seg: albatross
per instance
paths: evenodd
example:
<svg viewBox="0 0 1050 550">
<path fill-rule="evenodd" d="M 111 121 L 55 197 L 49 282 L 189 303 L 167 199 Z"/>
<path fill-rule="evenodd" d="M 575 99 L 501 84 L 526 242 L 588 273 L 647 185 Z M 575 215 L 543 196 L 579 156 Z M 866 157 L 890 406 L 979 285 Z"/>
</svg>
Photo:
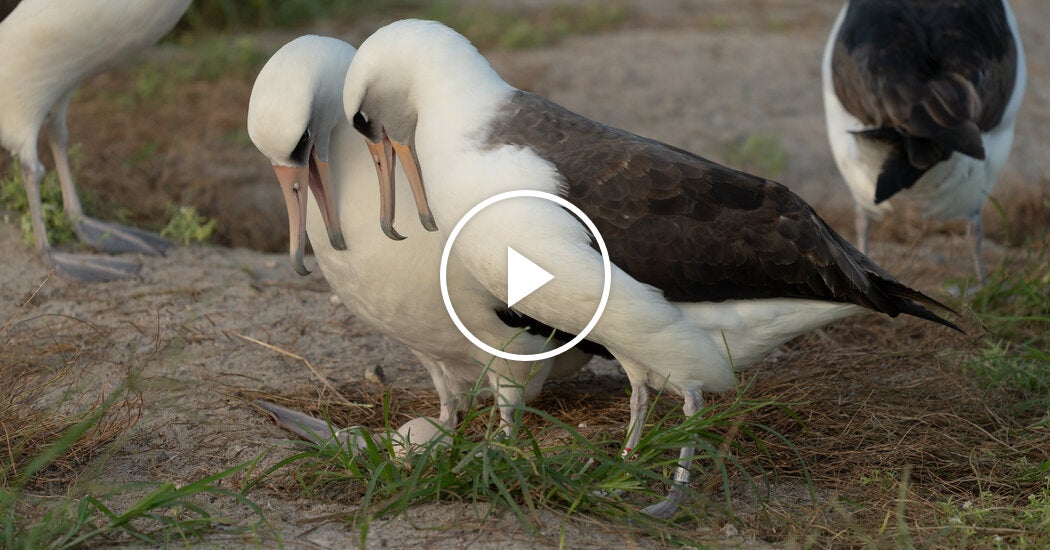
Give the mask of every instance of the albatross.
<svg viewBox="0 0 1050 550">
<path fill-rule="evenodd" d="M 0 96 L 0 144 L 15 156 L 20 165 L 28 200 L 36 251 L 47 265 L 63 275 L 83 281 L 104 281 L 133 276 L 140 267 L 137 262 L 113 257 L 56 252 L 52 250 L 45 228 L 39 186 L 45 172 L 37 152 L 37 142 L 41 127 L 46 126 L 48 140 L 61 186 L 64 210 L 81 242 L 104 252 L 135 252 L 152 255 L 161 254 L 170 243 L 151 233 L 86 217 L 78 198 L 68 155 L 66 113 L 72 95 L 83 80 L 107 69 L 154 43 L 172 28 L 190 4 L 190 0 L 24 0 L 3 3 L 0 24 L 0 78 L 4 89 Z"/>
<path fill-rule="evenodd" d="M 377 157 L 399 159 L 426 201 L 440 232 L 449 233 L 463 214 L 484 199 L 509 190 L 532 190 L 558 195 L 578 207 L 594 222 L 606 243 L 614 269 L 607 308 L 586 339 L 607 349 L 625 370 L 631 384 L 630 417 L 623 454 L 628 457 L 640 438 L 647 413 L 650 387 L 681 395 L 686 418 L 703 408 L 702 391 L 725 392 L 736 386 L 735 370 L 748 366 L 785 341 L 838 319 L 871 310 L 891 316 L 907 314 L 959 329 L 927 307 L 947 308 L 935 300 L 902 284 L 831 229 L 808 204 L 781 184 L 727 168 L 678 148 L 592 121 L 539 96 L 514 88 L 503 80 L 466 38 L 436 21 L 404 20 L 379 29 L 362 44 L 346 76 L 343 102 L 347 116 Z M 467 273 L 494 294 L 506 293 L 506 273 L 499 270 L 508 240 L 523 256 L 562 267 L 555 278 L 514 306 L 519 313 L 562 332 L 577 335 L 593 314 L 593 288 L 600 288 L 605 273 L 592 237 L 569 211 L 552 202 L 537 200 L 514 205 L 472 223 L 476 230 L 462 232 L 453 246 Z M 684 447 L 667 497 L 643 510 L 660 518 L 672 515 L 684 497 L 694 448 Z M 381 172 L 380 192 L 389 192 L 390 169 Z"/>
<path fill-rule="evenodd" d="M 344 79 L 356 51 L 352 45 L 334 38 L 307 34 L 280 47 L 260 71 L 251 93 L 247 121 L 249 136 L 261 153 L 270 160 L 285 197 L 289 221 L 291 262 L 298 274 L 309 274 L 304 262 L 305 240 L 308 236 L 321 271 L 346 308 L 379 332 L 406 345 L 427 369 L 440 398 L 439 420 L 446 428 L 455 428 L 458 411 L 469 404 L 465 397 L 486 377 L 497 395 L 504 430 L 512 429 L 520 404 L 536 395 L 549 375 L 567 376 L 581 368 L 591 356 L 581 350 L 536 363 L 495 359 L 472 345 L 454 326 L 444 307 L 438 281 L 443 238 L 424 228 L 432 225 L 426 212 L 418 213 L 409 202 L 381 202 L 374 184 L 376 173 L 370 152 L 346 119 L 342 103 Z M 539 353 L 549 345 L 544 337 L 520 333 L 524 320 L 510 314 L 501 302 L 454 263 L 450 269 L 452 292 L 470 299 L 460 314 L 481 333 L 506 344 L 507 352 L 526 354 Z M 331 433 L 324 422 L 282 408 L 263 405 L 282 425 L 307 437 Z M 390 216 L 421 217 L 422 224 L 408 226 L 395 242 L 374 221 L 379 210 Z M 411 192 L 403 171 L 390 178 L 388 192 Z"/>
<path fill-rule="evenodd" d="M 1006 0 L 849 0 L 841 9 L 824 50 L 822 75 L 827 131 L 835 161 L 855 200 L 858 247 L 867 252 L 870 219 L 881 219 L 899 199 L 913 203 L 928 219 L 967 219 L 976 274 L 982 284 L 987 280 L 983 257 L 981 211 L 1010 153 L 1017 113 L 1024 92 L 1026 77 L 1024 54 L 1015 18 Z"/>
</svg>

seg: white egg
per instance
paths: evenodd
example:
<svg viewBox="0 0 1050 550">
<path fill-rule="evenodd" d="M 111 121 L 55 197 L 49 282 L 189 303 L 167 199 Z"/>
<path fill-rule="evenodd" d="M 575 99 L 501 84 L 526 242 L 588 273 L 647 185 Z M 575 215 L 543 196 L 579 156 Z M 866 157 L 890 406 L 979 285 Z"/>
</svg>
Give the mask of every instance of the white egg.
<svg viewBox="0 0 1050 550">
<path fill-rule="evenodd" d="M 395 457 L 404 458 L 411 451 L 420 451 L 425 448 L 435 439 L 439 439 L 440 443 L 447 445 L 450 439 L 449 435 L 442 430 L 442 424 L 438 419 L 430 417 L 418 417 L 410 420 L 397 429 L 397 433 L 392 435 L 392 441 Z"/>
</svg>

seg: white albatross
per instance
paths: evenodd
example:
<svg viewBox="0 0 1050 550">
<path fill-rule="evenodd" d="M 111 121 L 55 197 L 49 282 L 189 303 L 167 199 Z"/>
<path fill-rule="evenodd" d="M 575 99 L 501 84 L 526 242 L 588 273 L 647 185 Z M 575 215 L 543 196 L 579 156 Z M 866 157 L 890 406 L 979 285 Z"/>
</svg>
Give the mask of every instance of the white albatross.
<svg viewBox="0 0 1050 550">
<path fill-rule="evenodd" d="M 407 345 L 429 372 L 440 399 L 440 422 L 450 429 L 456 426 L 458 409 L 468 405 L 464 398 L 484 376 L 498 393 L 504 429 L 511 429 L 518 405 L 536 395 L 552 370 L 560 377 L 576 372 L 590 357 L 579 351 L 534 364 L 496 359 L 476 348 L 456 329 L 444 307 L 438 283 L 443 237 L 412 223 L 405 232 L 404 240 L 390 240 L 375 222 L 377 210 L 406 217 L 418 215 L 409 202 L 380 204 L 375 185 L 376 172 L 369 151 L 345 118 L 342 102 L 343 81 L 356 49 L 336 38 L 309 35 L 297 38 L 279 49 L 260 71 L 251 93 L 247 122 L 249 135 L 256 147 L 271 161 L 286 199 L 291 236 L 290 255 L 297 273 L 308 274 L 303 261 L 304 238 L 308 235 L 322 273 L 347 308 L 378 331 Z M 453 276 L 452 292 L 470 301 L 459 313 L 480 333 L 507 344 L 507 352 L 532 354 L 547 349 L 545 338 L 519 333 L 522 321 L 506 314 L 506 305 L 468 276 Z M 330 434 L 324 422 L 281 408 L 263 405 L 281 424 L 309 438 L 310 434 L 294 429 L 300 423 L 316 436 Z M 410 192 L 402 171 L 389 182 L 403 193 Z"/>
<path fill-rule="evenodd" d="M 0 79 L 4 88 L 0 96 L 0 144 L 18 158 L 27 193 L 36 250 L 44 262 L 61 274 L 82 281 L 104 281 L 133 276 L 141 266 L 133 261 L 114 257 L 56 252 L 51 247 L 45 228 L 40 193 L 44 169 L 39 160 L 37 142 L 41 127 L 46 125 L 48 142 L 60 181 L 64 210 L 81 242 L 104 252 L 136 252 L 153 255 L 161 254 L 170 244 L 152 233 L 90 218 L 84 215 L 76 190 L 67 150 L 66 112 L 74 91 L 84 79 L 110 68 L 154 43 L 172 28 L 190 4 L 190 0 L 22 0 L 0 22 Z M 3 5 L 9 10 L 13 2 Z"/>
<path fill-rule="evenodd" d="M 805 202 L 780 184 L 720 166 L 683 150 L 588 120 L 536 95 L 518 90 L 505 83 L 470 43 L 455 31 L 436 22 L 405 20 L 381 28 L 363 43 L 347 75 L 344 100 L 347 116 L 379 156 L 392 149 L 411 174 L 418 173 L 437 226 L 443 233 L 451 230 L 463 213 L 487 197 L 509 190 L 527 189 L 557 194 L 582 209 L 601 231 L 615 266 L 607 309 L 587 339 L 605 346 L 624 368 L 631 382 L 631 416 L 624 453 L 629 454 L 639 441 L 647 410 L 649 386 L 683 395 L 685 416 L 696 414 L 703 406 L 702 391 L 724 392 L 736 386 L 735 370 L 752 364 L 784 341 L 846 316 L 872 309 L 893 316 L 904 313 L 956 327 L 923 307 L 940 303 L 900 283 L 829 228 Z M 603 278 L 602 263 L 584 226 L 564 208 L 542 200 L 505 208 L 461 233 L 454 247 L 466 270 L 494 294 L 503 293 L 506 273 L 499 270 L 507 241 L 528 258 L 564 268 L 553 280 L 514 306 L 522 314 L 575 335 L 594 313 L 590 294 Z M 644 511 L 664 518 L 674 513 L 685 494 L 693 448 L 683 448 L 669 496 Z"/>
<path fill-rule="evenodd" d="M 967 219 L 976 273 L 982 284 L 987 280 L 982 253 L 983 230 L 980 213 L 1010 154 L 1017 114 L 1025 88 L 1026 74 L 1024 55 L 1016 21 L 1007 0 L 850 0 L 842 7 L 824 50 L 822 76 L 827 130 L 835 161 L 856 203 L 856 228 L 859 250 L 867 252 L 870 219 L 881 219 L 898 199 L 914 203 L 927 219 Z"/>
</svg>

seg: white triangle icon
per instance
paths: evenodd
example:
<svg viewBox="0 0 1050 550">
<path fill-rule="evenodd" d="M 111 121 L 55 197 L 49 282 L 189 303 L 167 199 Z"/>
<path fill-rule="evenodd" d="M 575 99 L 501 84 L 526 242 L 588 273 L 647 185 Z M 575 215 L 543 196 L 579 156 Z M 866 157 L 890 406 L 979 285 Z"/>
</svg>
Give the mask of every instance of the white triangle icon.
<svg viewBox="0 0 1050 550">
<path fill-rule="evenodd" d="M 523 256 L 512 248 L 508 247 L 507 306 L 512 307 L 519 301 L 552 280 L 554 276 Z"/>
</svg>

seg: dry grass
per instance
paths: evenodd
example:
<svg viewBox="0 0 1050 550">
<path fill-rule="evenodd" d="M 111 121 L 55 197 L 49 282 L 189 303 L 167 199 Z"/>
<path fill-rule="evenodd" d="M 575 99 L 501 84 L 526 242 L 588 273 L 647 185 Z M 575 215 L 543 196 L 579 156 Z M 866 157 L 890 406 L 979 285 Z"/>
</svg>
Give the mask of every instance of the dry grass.
<svg viewBox="0 0 1050 550">
<path fill-rule="evenodd" d="M 0 335 L 5 341 L 0 353 L 0 406 L 0 436 L 3 440 L 0 482 L 5 491 L 17 485 L 28 486 L 43 492 L 63 492 L 65 487 L 76 480 L 88 463 L 135 424 L 142 413 L 142 396 L 132 393 L 123 396 L 112 406 L 105 405 L 109 392 L 116 388 L 94 388 L 85 392 L 81 386 L 86 382 L 76 375 L 83 359 L 82 348 L 87 342 L 58 341 L 50 337 L 49 320 L 45 318 L 20 319 L 35 292 L 18 311 L 0 327 Z M 57 441 L 66 430 L 96 415 L 98 419 L 86 434 L 43 469 L 28 479 L 24 477 L 26 467 Z M 93 326 L 85 334 L 101 337 Z"/>
<path fill-rule="evenodd" d="M 980 321 L 969 314 L 960 320 L 970 334 L 957 334 L 915 319 L 890 319 L 873 314 L 840 323 L 791 342 L 744 377 L 748 401 L 790 403 L 788 408 L 766 407 L 752 413 L 746 422 L 773 428 L 757 442 L 722 433 L 742 446 L 733 452 L 746 474 L 770 480 L 769 493 L 752 501 L 743 478 L 733 490 L 732 512 L 746 532 L 767 541 L 822 546 L 929 544 L 950 548 L 969 539 L 951 538 L 957 526 L 950 525 L 951 509 L 968 503 L 993 501 L 1006 509 L 1023 509 L 1048 481 L 1038 468 L 1050 462 L 1050 429 L 1037 411 L 1028 417 L 1011 414 L 1015 394 L 981 385 L 965 366 L 979 356 L 990 338 L 982 334 Z M 238 394 L 248 401 L 260 398 L 329 418 L 338 426 L 362 425 L 375 430 L 436 412 L 439 403 L 433 393 L 348 385 L 338 389 L 347 400 L 372 406 L 367 408 L 329 404 L 324 395 L 295 393 L 281 396 L 243 391 Z M 592 440 L 620 440 L 629 413 L 625 379 L 591 377 L 549 384 L 545 392 L 531 405 L 578 429 Z M 938 280 L 939 268 L 926 265 L 915 255 L 901 255 L 905 264 L 898 267 L 916 281 Z M 679 423 L 678 400 L 665 396 L 653 417 L 669 423 Z M 699 475 L 701 490 L 718 501 L 718 478 Z M 525 423 L 539 433 L 539 418 L 527 415 Z M 715 396 L 714 403 L 729 404 L 737 395 Z M 998 536 L 1011 537 L 1025 532 L 1005 528 Z M 996 535 L 992 527 L 982 527 L 979 533 Z"/>
</svg>

